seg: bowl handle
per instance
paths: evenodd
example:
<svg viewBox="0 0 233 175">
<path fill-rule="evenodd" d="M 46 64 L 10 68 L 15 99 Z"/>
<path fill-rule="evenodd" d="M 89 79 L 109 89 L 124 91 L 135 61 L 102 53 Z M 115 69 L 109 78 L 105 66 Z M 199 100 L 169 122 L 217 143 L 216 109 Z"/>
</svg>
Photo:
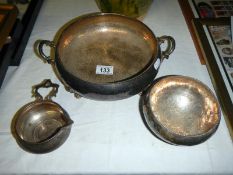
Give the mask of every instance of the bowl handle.
<svg viewBox="0 0 233 175">
<path fill-rule="evenodd" d="M 49 64 L 53 61 L 50 56 L 48 56 L 44 53 L 43 49 L 44 45 L 48 46 L 52 48 L 55 48 L 55 46 L 54 42 L 47 40 L 38 40 L 37 43 L 38 45 L 37 50 L 38 48 L 37 52 L 42 59 L 45 63 L 49 63 Z"/>
<path fill-rule="evenodd" d="M 158 39 L 159 45 L 163 44 L 166 40 L 167 45 L 165 50 L 161 52 L 161 63 L 165 58 L 168 59 L 170 54 L 174 51 L 176 43 L 175 45 L 175 41 L 173 37 L 169 36 L 160 36 L 162 37 L 158 37 Z"/>
<path fill-rule="evenodd" d="M 59 85 L 54 83 L 52 83 L 50 79 L 46 79 L 44 80 L 40 83 L 38 84 L 33 86 L 32 89 L 32 97 L 35 97 L 37 101 L 38 100 L 43 100 L 43 99 L 42 95 L 38 92 L 38 89 L 43 88 L 49 88 L 51 87 L 52 89 L 47 96 L 44 97 L 45 100 L 52 100 L 50 99 L 54 96 L 55 97 L 58 91 Z"/>
</svg>

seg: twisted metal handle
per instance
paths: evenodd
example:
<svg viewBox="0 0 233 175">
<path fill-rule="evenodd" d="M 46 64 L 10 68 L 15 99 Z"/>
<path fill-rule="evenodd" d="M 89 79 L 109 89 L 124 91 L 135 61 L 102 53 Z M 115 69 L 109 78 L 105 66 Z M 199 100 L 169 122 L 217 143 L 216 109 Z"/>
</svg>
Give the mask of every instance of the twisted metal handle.
<svg viewBox="0 0 233 175">
<path fill-rule="evenodd" d="M 38 46 L 37 49 L 38 53 L 43 60 L 45 62 L 50 64 L 53 60 L 52 61 L 51 57 L 46 55 L 43 50 L 44 45 L 48 46 L 52 48 L 55 48 L 55 46 L 54 42 L 47 40 L 38 40 L 40 41 L 36 41 L 38 42 Z"/>
<path fill-rule="evenodd" d="M 161 52 L 161 60 L 162 62 L 165 58 L 168 59 L 170 54 L 174 51 L 176 43 L 175 45 L 175 41 L 173 37 L 169 36 L 160 36 L 162 37 L 158 37 L 159 45 L 163 44 L 166 40 L 167 42 L 167 46 L 165 50 Z"/>
<path fill-rule="evenodd" d="M 43 99 L 47 100 L 51 100 L 52 97 L 55 97 L 58 91 L 59 85 L 54 83 L 52 83 L 50 79 L 46 79 L 44 80 L 40 83 L 36 85 L 35 84 L 32 88 L 32 97 L 35 97 L 37 101 L 38 100 L 43 100 Z M 48 95 L 43 98 L 41 94 L 37 91 L 41 88 L 50 88 L 51 86 L 52 90 L 48 93 Z"/>
</svg>

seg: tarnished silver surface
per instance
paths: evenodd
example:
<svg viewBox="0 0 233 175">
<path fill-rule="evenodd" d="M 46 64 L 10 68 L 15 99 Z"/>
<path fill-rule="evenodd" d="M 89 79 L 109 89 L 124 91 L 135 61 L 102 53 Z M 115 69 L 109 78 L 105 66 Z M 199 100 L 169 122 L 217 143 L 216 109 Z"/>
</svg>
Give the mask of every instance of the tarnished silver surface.
<svg viewBox="0 0 233 175">
<path fill-rule="evenodd" d="M 38 40 L 35 44 L 35 49 L 44 62 L 51 64 L 58 78 L 64 85 L 67 91 L 72 92 L 77 96 L 81 96 L 92 99 L 99 100 L 117 100 L 126 98 L 139 93 L 153 81 L 163 60 L 168 58 L 175 48 L 175 40 L 170 36 L 155 37 L 153 33 L 145 24 L 140 21 L 117 14 L 106 13 L 92 13 L 80 16 L 70 21 L 60 28 L 56 34 L 53 41 L 43 40 Z M 97 71 L 99 67 L 104 70 L 101 66 L 107 66 L 111 67 L 111 73 Z M 50 56 L 46 55 L 43 50 L 44 45 L 51 47 L 51 52 Z M 164 43 L 166 47 L 159 48 Z"/>
<path fill-rule="evenodd" d="M 56 133 L 61 127 L 66 125 L 67 122 L 64 116 L 65 115 L 61 109 L 59 109 L 57 105 L 50 101 L 42 101 L 40 102 L 32 103 L 28 105 L 19 113 L 18 112 L 18 117 L 17 122 L 15 127 L 18 134 L 23 140 L 36 143 L 43 141 L 50 138 L 51 137 L 56 134 Z"/>
<path fill-rule="evenodd" d="M 169 142 L 173 142 L 176 144 L 182 144 L 182 140 L 184 144 L 189 144 L 190 138 L 192 138 L 195 144 L 199 143 L 203 141 L 213 133 L 216 129 L 219 124 L 220 120 L 220 111 L 218 103 L 215 97 L 212 93 L 209 88 L 199 81 L 188 77 L 180 76 L 168 76 L 170 77 L 163 78 L 154 84 L 148 93 L 144 101 L 144 113 L 148 121 L 152 122 L 150 126 L 154 125 L 152 130 L 156 131 L 155 135 L 158 135 Z M 185 139 L 188 139 L 187 143 Z M 197 141 L 195 143 L 195 138 Z"/>
<path fill-rule="evenodd" d="M 43 82 L 33 87 L 32 91 L 33 95 L 36 99 L 35 101 L 27 104 L 20 109 L 15 115 L 12 122 L 12 128 L 13 134 L 21 147 L 26 150 L 35 153 L 44 153 L 49 152 L 57 148 L 64 143 L 70 132 L 72 121 L 66 111 L 59 105 L 51 100 L 52 96 L 56 96 L 58 88 L 58 84 L 54 84 L 49 80 L 44 80 Z M 48 95 L 44 98 L 38 93 L 38 89 L 42 87 L 48 88 L 51 87 L 52 89 Z"/>
<path fill-rule="evenodd" d="M 76 23 L 71 24 L 61 35 L 59 41 L 57 48 L 59 57 L 64 67 L 73 75 L 89 82 L 98 83 L 102 83 L 119 81 L 130 77 L 136 74 L 142 70 L 156 58 L 158 44 L 156 39 L 152 32 L 143 24 L 136 20 L 129 20 L 128 18 L 117 15 L 91 15 L 87 18 L 82 18 Z M 100 75 L 95 73 L 96 67 L 98 65 L 113 66 L 114 72 L 112 76 Z"/>
</svg>

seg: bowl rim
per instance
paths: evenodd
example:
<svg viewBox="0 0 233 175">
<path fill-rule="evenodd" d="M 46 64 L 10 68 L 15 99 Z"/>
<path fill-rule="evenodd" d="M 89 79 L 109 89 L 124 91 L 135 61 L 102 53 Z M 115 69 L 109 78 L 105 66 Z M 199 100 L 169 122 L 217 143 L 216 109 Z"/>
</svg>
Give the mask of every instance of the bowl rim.
<svg viewBox="0 0 233 175">
<path fill-rule="evenodd" d="M 170 75 L 168 76 L 160 77 L 158 81 L 154 81 L 150 87 L 147 93 L 148 106 L 146 107 L 149 109 L 151 114 L 153 114 L 152 121 L 160 126 L 164 131 L 169 133 L 175 136 L 176 137 L 180 137 L 187 138 L 185 137 L 193 138 L 197 138 L 203 136 L 208 135 L 216 130 L 220 123 L 221 119 L 221 109 L 218 101 L 211 89 L 209 87 L 199 80 L 191 77 L 180 75 Z M 170 79 L 173 77 L 181 78 L 181 79 L 194 81 L 194 82 L 199 84 L 209 92 L 209 93 L 213 98 L 216 103 L 217 107 L 218 114 L 217 112 L 218 119 L 216 123 L 208 130 L 203 133 L 190 135 L 183 135 L 176 133 L 175 133 L 168 128 L 164 126 L 161 122 L 158 121 L 156 115 L 155 117 L 153 113 L 151 110 L 150 98 L 151 96 L 151 91 L 156 85 L 159 81 L 166 79 Z"/>
</svg>

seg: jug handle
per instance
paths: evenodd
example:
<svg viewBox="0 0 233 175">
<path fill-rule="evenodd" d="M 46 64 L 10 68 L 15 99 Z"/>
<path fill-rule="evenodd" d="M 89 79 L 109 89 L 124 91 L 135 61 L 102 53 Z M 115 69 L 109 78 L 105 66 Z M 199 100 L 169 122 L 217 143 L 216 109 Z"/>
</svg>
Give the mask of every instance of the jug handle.
<svg viewBox="0 0 233 175">
<path fill-rule="evenodd" d="M 46 79 L 44 80 L 40 83 L 36 85 L 35 84 L 32 88 L 32 97 L 35 97 L 37 101 L 38 100 L 43 100 L 43 99 L 42 95 L 37 91 L 41 88 L 50 88 L 51 86 L 52 90 L 48 93 L 48 95 L 43 98 L 46 100 L 51 100 L 52 97 L 55 97 L 58 91 L 59 85 L 54 83 L 52 83 L 50 79 Z"/>
</svg>

